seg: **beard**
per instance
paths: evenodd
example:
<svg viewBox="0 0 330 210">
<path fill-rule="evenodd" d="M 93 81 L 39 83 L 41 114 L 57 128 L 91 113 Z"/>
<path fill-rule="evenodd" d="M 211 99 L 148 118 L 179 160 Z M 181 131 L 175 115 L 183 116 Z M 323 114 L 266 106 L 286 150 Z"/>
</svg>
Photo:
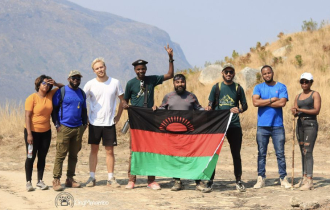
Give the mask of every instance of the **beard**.
<svg viewBox="0 0 330 210">
<path fill-rule="evenodd" d="M 175 87 L 175 90 L 178 95 L 180 95 L 184 93 L 186 89 L 186 84 L 185 86 L 181 86 Z"/>
<path fill-rule="evenodd" d="M 265 84 L 266 82 L 268 84 L 273 82 L 273 77 L 269 80 L 265 80 Z"/>
<path fill-rule="evenodd" d="M 74 84 L 74 83 L 70 81 L 71 82 L 69 82 L 71 87 L 75 89 L 77 89 L 79 87 L 80 83 L 80 82 L 76 84 Z"/>
<path fill-rule="evenodd" d="M 228 83 L 232 82 L 234 78 L 233 76 L 231 80 L 227 80 L 223 74 L 222 76 L 224 81 Z"/>
</svg>

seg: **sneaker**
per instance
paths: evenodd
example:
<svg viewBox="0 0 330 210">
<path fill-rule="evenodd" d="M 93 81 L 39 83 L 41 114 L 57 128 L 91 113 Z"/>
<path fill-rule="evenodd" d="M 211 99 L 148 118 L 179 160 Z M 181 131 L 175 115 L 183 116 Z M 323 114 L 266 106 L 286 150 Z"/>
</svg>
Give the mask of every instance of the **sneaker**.
<svg viewBox="0 0 330 210">
<path fill-rule="evenodd" d="M 41 179 L 36 185 L 37 188 L 43 190 L 47 190 L 49 187 L 46 185 L 45 184 Z"/>
<path fill-rule="evenodd" d="M 81 184 L 77 182 L 72 178 L 69 178 L 69 176 L 66 180 L 65 185 L 66 187 L 79 188 L 81 187 Z"/>
<path fill-rule="evenodd" d="M 307 177 L 305 176 L 303 176 L 299 181 L 298 183 L 294 185 L 295 188 L 299 188 L 304 185 L 307 181 Z"/>
<path fill-rule="evenodd" d="M 287 177 L 282 178 L 284 179 L 280 179 L 281 185 L 281 187 L 284 187 L 286 189 L 290 188 L 293 186 L 288 182 Z"/>
<path fill-rule="evenodd" d="M 111 179 L 107 181 L 107 185 L 112 187 L 119 188 L 121 187 L 120 184 L 116 181 L 115 177 L 112 177 Z"/>
<path fill-rule="evenodd" d="M 133 189 L 135 184 L 135 182 L 131 181 L 129 181 L 127 185 L 126 184 L 125 189 Z"/>
<path fill-rule="evenodd" d="M 207 183 L 207 188 L 213 189 L 213 180 L 209 180 Z"/>
<path fill-rule="evenodd" d="M 60 179 L 54 178 L 53 183 L 53 189 L 56 191 L 61 191 L 65 189 L 63 188 L 62 187 L 60 181 Z"/>
<path fill-rule="evenodd" d="M 313 184 L 313 180 L 311 179 L 307 179 L 304 185 L 302 185 L 299 189 L 300 191 L 313 190 L 314 188 Z"/>
<path fill-rule="evenodd" d="M 236 184 L 236 189 L 240 192 L 245 192 L 246 191 L 245 187 L 242 182 L 243 181 L 237 181 Z"/>
<path fill-rule="evenodd" d="M 212 191 L 212 188 L 207 188 L 203 182 L 201 180 L 200 184 L 196 185 L 196 189 L 197 191 L 201 191 L 203 193 L 208 193 Z"/>
<path fill-rule="evenodd" d="M 265 186 L 265 178 L 261 177 L 263 176 L 259 176 L 258 175 L 257 182 L 254 186 L 255 189 L 257 189 L 261 188 Z"/>
<path fill-rule="evenodd" d="M 155 181 L 151 182 L 150 184 L 148 184 L 147 188 L 149 188 L 155 190 L 160 190 L 161 188 L 159 184 L 156 182 Z"/>
<path fill-rule="evenodd" d="M 89 177 L 89 178 L 86 183 L 86 187 L 94 187 L 96 184 L 96 179 L 92 177 Z"/>
<path fill-rule="evenodd" d="M 171 191 L 177 191 L 185 189 L 184 188 L 182 182 L 179 180 L 175 180 L 173 187 L 172 186 Z"/>
<path fill-rule="evenodd" d="M 33 191 L 34 191 L 34 189 L 31 182 L 32 181 L 28 181 L 26 184 L 26 188 L 28 192 Z"/>
</svg>

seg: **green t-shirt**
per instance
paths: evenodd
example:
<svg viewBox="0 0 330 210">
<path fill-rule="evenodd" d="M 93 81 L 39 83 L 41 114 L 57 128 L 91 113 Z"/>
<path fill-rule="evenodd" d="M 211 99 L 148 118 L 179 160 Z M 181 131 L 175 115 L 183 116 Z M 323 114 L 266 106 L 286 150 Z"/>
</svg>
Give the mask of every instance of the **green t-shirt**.
<svg viewBox="0 0 330 210">
<path fill-rule="evenodd" d="M 140 85 L 140 80 L 139 80 L 135 77 L 127 82 L 124 97 L 125 100 L 131 100 L 131 104 L 134 106 L 143 107 L 144 103 L 144 94 L 139 96 L 138 93 L 139 93 L 141 88 Z M 154 89 L 157 85 L 161 84 L 164 80 L 164 76 L 162 75 L 153 75 L 151 76 L 145 76 L 144 81 L 144 87 L 148 86 L 148 92 L 147 107 L 150 108 L 154 105 Z"/>
<path fill-rule="evenodd" d="M 219 102 L 215 109 L 216 110 L 225 110 L 233 108 L 237 104 L 237 95 L 235 82 L 230 85 L 226 85 L 222 81 L 221 86 L 219 98 Z M 233 114 L 231 122 L 229 127 L 240 127 L 240 122 L 238 114 Z M 215 93 L 216 85 L 214 85 L 211 90 L 209 97 L 209 101 L 213 102 L 215 99 Z M 241 103 L 244 104 L 246 103 L 246 99 L 244 91 L 242 87 L 240 87 L 241 89 Z"/>
</svg>

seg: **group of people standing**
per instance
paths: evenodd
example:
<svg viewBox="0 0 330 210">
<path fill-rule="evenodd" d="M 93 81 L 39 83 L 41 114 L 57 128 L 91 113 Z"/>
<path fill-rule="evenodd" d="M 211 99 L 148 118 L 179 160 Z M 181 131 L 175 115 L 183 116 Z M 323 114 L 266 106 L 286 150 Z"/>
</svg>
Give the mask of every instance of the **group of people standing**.
<svg viewBox="0 0 330 210">
<path fill-rule="evenodd" d="M 148 62 L 140 59 L 132 63 L 137 76 L 129 81 L 124 92 L 118 80 L 108 76 L 106 72 L 106 64 L 102 58 L 96 58 L 91 65 L 96 77 L 86 83 L 83 89 L 79 88 L 82 76 L 80 72 L 76 70 L 71 71 L 68 77 L 68 85 L 57 83 L 49 76 L 42 75 L 36 79 L 35 84 L 36 93 L 31 94 L 26 100 L 25 107 L 25 124 L 24 135 L 27 153 L 29 145 L 33 144 L 32 158 L 28 157 L 25 162 L 26 178 L 26 188 L 29 192 L 34 190 L 31 182 L 33 165 L 36 156 L 38 155 L 38 180 L 36 187 L 44 190 L 49 188 L 43 181 L 43 176 L 46 158 L 51 141 L 50 116 L 57 130 L 56 153 L 53 174 L 53 189 L 57 191 L 63 190 L 60 180 L 62 173 L 63 162 L 68 154 L 68 166 L 65 187 L 79 188 L 81 184 L 74 180 L 78 154 L 82 146 L 82 135 L 88 125 L 88 142 L 91 146 L 89 161 L 90 176 L 85 184 L 88 188 L 96 185 L 96 175 L 97 157 L 101 140 L 106 152 L 106 162 L 108 173 L 108 185 L 114 187 L 121 187 L 114 175 L 114 148 L 117 144 L 115 124 L 120 120 L 123 110 L 135 106 L 156 109 L 179 110 L 230 110 L 233 114 L 229 127 L 226 133 L 232 156 L 237 190 L 241 192 L 246 191 L 242 178 L 241 150 L 243 133 L 240 123 L 239 115 L 248 109 L 246 98 L 243 88 L 237 83 L 233 82 L 235 75 L 235 67 L 231 64 L 225 64 L 222 71 L 223 82 L 215 84 L 210 92 L 208 105 L 203 108 L 194 94 L 186 90 L 186 78 L 182 73 L 174 76 L 173 49 L 168 46 L 164 47 L 169 57 L 169 68 L 167 74 L 155 76 L 146 76 Z M 252 98 L 253 105 L 258 108 L 258 123 L 256 139 L 258 146 L 258 178 L 254 188 L 261 188 L 265 186 L 266 170 L 265 171 L 267 148 L 271 136 L 277 157 L 281 186 L 287 188 L 291 187 L 287 179 L 286 166 L 284 151 L 285 137 L 282 108 L 286 105 L 288 98 L 286 86 L 273 80 L 274 72 L 271 66 L 266 65 L 261 68 L 261 75 L 265 82 L 255 86 Z M 318 126 L 316 117 L 319 113 L 321 105 L 321 98 L 318 92 L 311 90 L 313 82 L 313 77 L 309 72 L 301 75 L 300 81 L 303 92 L 296 97 L 292 110 L 292 114 L 298 117 L 297 130 L 297 137 L 301 150 L 303 171 L 301 181 L 296 185 L 302 190 L 313 189 L 313 149 L 317 135 Z M 154 105 L 154 88 L 173 77 L 174 91 L 165 95 L 162 104 L 158 107 Z M 196 180 L 196 190 L 203 192 L 211 192 L 216 171 L 206 184 L 200 180 Z M 130 150 L 128 173 L 128 183 L 125 189 L 133 189 L 136 182 L 136 176 L 130 173 L 131 152 Z M 156 190 L 162 189 L 155 180 L 155 176 L 148 176 L 147 187 Z M 183 190 L 184 186 L 179 178 L 174 178 L 174 184 L 171 191 Z M 121 102 L 116 114 L 116 103 L 118 97 Z M 89 103 L 89 112 L 87 116 L 87 99 Z M 57 89 L 51 89 L 54 85 Z"/>
</svg>

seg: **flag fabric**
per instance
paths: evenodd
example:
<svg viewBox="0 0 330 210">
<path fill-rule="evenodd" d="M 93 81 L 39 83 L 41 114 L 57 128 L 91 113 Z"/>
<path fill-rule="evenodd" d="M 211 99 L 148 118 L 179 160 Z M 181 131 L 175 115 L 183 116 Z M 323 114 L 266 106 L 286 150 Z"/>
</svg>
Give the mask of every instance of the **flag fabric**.
<svg viewBox="0 0 330 210">
<path fill-rule="evenodd" d="M 136 175 L 143 175 L 182 178 L 198 180 L 209 180 L 215 168 L 227 129 L 231 120 L 232 115 L 229 110 L 203 111 L 193 110 L 194 111 L 160 110 L 152 111 L 152 108 L 130 107 L 128 110 L 130 127 L 132 156 L 131 163 L 131 174 Z"/>
</svg>

